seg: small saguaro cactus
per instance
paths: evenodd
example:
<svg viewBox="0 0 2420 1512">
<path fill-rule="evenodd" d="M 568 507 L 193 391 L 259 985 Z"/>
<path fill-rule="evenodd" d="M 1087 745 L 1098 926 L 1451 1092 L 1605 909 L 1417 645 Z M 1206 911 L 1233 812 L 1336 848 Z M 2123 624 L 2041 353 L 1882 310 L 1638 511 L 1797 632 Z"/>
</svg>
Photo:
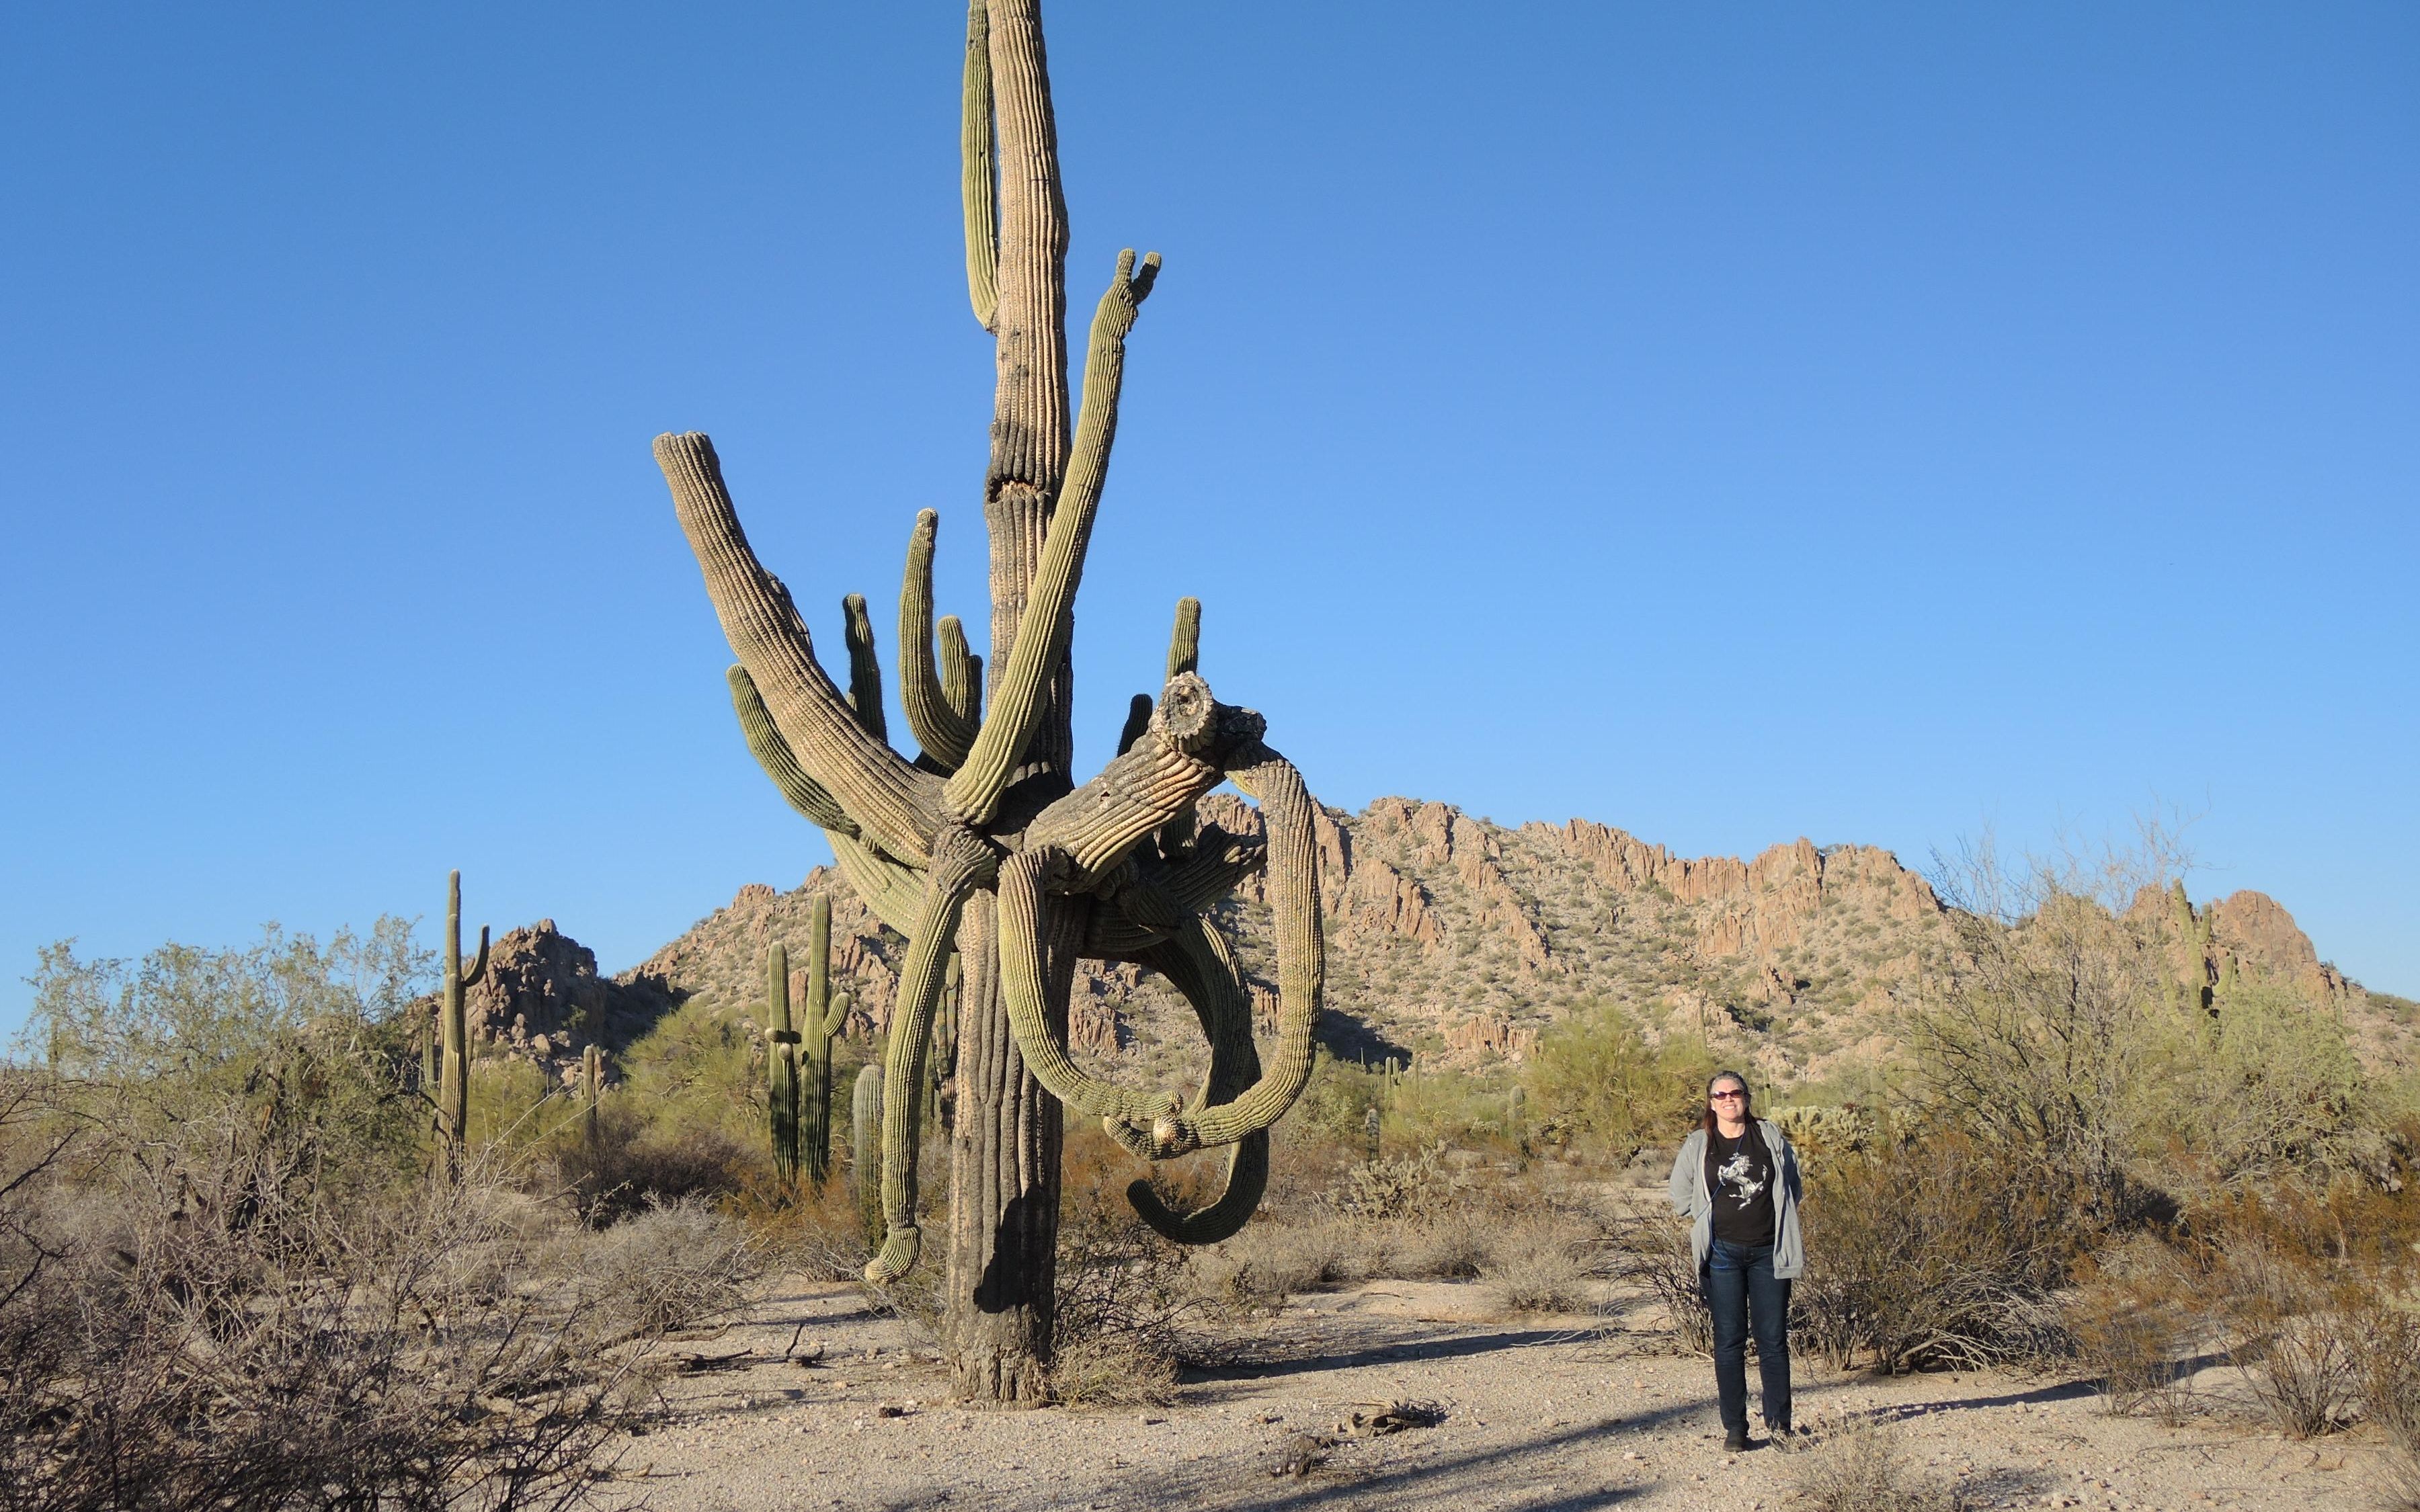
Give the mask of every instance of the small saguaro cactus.
<svg viewBox="0 0 2420 1512">
<path fill-rule="evenodd" d="M 799 1137 L 808 1181 L 819 1190 L 829 1172 L 831 1142 L 831 1045 L 851 1009 L 849 994 L 831 992 L 830 977 L 830 898 L 816 894 L 811 904 L 809 960 L 806 976 Z"/>
<path fill-rule="evenodd" d="M 592 1042 L 584 1049 L 582 1072 L 582 1101 L 583 1136 L 592 1149 L 601 1144 L 600 1102 L 603 1074 L 603 1056 L 600 1046 Z"/>
<path fill-rule="evenodd" d="M 881 1187 L 883 1150 L 883 1069 L 879 1060 L 860 1069 L 855 1080 L 852 1096 L 852 1138 L 850 1181 L 869 1242 L 879 1242 L 886 1229 Z"/>
<path fill-rule="evenodd" d="M 1524 1089 L 1516 1083 L 1508 1090 L 1506 1102 L 1505 1129 L 1508 1139 L 1517 1148 L 1526 1151 L 1528 1145 Z"/>
<path fill-rule="evenodd" d="M 442 1038 L 438 1103 L 438 1126 L 448 1179 L 459 1176 L 467 1136 L 469 1065 L 465 1001 L 467 990 L 485 978 L 489 959 L 489 930 L 482 925 L 475 960 L 466 971 L 461 961 L 460 872 L 450 872 L 440 1016 Z"/>
<path fill-rule="evenodd" d="M 799 1035 L 793 1026 L 785 947 L 776 942 L 768 950 L 767 968 L 768 1000 L 765 1010 L 767 1022 L 768 1120 L 771 1147 L 777 1177 L 784 1187 L 795 1185 L 799 1161 Z"/>
<path fill-rule="evenodd" d="M 1382 1118 L 1378 1108 L 1373 1103 L 1365 1112 L 1363 1126 L 1365 1144 L 1365 1159 L 1369 1164 L 1375 1165 L 1381 1157 L 1381 1138 Z"/>
</svg>

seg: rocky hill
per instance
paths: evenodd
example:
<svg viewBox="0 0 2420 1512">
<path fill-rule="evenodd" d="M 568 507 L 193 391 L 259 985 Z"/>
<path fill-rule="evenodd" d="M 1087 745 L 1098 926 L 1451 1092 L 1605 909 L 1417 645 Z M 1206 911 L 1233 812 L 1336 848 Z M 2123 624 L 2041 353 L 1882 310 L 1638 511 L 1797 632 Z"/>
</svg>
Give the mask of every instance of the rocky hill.
<svg viewBox="0 0 2420 1512">
<path fill-rule="evenodd" d="M 1626 1007 L 1650 1033 L 1699 1034 L 1776 1079 L 1817 1074 L 1888 1043 L 1893 989 L 1953 942 L 1949 916 L 1928 881 L 1879 848 L 1792 841 L 1750 858 L 1684 858 L 1619 829 L 1582 820 L 1504 828 L 1444 804 L 1387 797 L 1357 814 L 1325 813 L 1319 834 L 1329 957 L 1323 1040 L 1340 1057 L 1471 1066 L 1527 1057 L 1546 1026 L 1582 1004 L 1606 999 Z M 589 1039 L 618 1050 L 675 1003 L 699 995 L 744 1013 L 761 999 L 765 949 L 779 939 L 801 961 L 811 896 L 833 898 L 833 975 L 856 998 L 849 1034 L 862 1047 L 887 1027 L 905 942 L 877 923 L 834 871 L 818 869 L 789 893 L 757 883 L 620 979 L 598 978 L 592 955 L 545 921 L 500 941 L 494 969 L 471 1000 L 475 1033 L 568 1073 Z M 2325 965 L 2283 906 L 2247 890 L 2177 916 L 2178 901 L 2151 893 L 2135 905 L 2175 921 L 2173 947 L 2213 982 L 2241 968 L 2294 980 L 2310 999 L 2346 1011 L 2372 1057 L 2401 1058 L 2407 1035 L 2394 1014 Z M 1083 1058 L 1148 1074 L 1198 1039 L 1189 1011 L 1154 978 L 1134 967 L 1085 966 L 1071 1014 L 1071 1037 Z M 1266 908 L 1254 881 L 1225 911 L 1261 999 L 1273 1013 Z M 1213 795 L 1203 816 L 1237 833 L 1256 826 L 1254 811 L 1232 797 Z"/>
</svg>

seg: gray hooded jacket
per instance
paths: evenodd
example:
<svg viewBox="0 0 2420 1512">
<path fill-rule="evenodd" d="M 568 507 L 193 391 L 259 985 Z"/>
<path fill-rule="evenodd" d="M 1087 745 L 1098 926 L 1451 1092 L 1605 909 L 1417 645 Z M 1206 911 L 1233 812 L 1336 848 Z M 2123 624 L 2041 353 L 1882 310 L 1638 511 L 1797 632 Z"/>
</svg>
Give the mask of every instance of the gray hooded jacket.
<svg viewBox="0 0 2420 1512">
<path fill-rule="evenodd" d="M 1788 1280 L 1801 1275 L 1805 1262 L 1800 1226 L 1801 1177 L 1793 1149 L 1774 1121 L 1760 1119 L 1757 1125 L 1780 1174 L 1775 1192 L 1776 1229 L 1774 1241 L 1773 1267 L 1776 1279 Z M 1669 1196 L 1675 1214 L 1693 1219 L 1691 1237 L 1695 1265 L 1703 1273 L 1712 1245 L 1712 1197 L 1704 1177 L 1706 1136 L 1702 1129 L 1690 1133 L 1681 1148 L 1670 1176 Z"/>
</svg>

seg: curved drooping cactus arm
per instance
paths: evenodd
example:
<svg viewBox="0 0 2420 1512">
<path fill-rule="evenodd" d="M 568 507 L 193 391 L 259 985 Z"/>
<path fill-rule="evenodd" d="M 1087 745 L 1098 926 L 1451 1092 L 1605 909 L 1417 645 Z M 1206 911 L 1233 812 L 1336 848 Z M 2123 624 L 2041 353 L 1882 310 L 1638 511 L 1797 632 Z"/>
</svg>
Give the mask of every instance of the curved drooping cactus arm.
<svg viewBox="0 0 2420 1512">
<path fill-rule="evenodd" d="M 1251 1031 L 1249 997 L 1227 943 L 1212 922 L 1196 917 L 1165 945 L 1146 953 L 1144 963 L 1160 971 L 1194 1008 L 1211 1047 L 1211 1069 L 1192 1108 L 1231 1099 L 1261 1074 Z M 1265 1130 L 1249 1133 L 1230 1147 L 1226 1183 L 1218 1198 L 1190 1212 L 1179 1212 L 1166 1205 L 1147 1179 L 1135 1180 L 1126 1190 L 1130 1203 L 1147 1225 L 1172 1242 L 1190 1244 L 1214 1243 L 1234 1235 L 1256 1210 L 1265 1191 L 1269 1165 L 1269 1135 Z"/>
<path fill-rule="evenodd" d="M 1317 809 L 1295 768 L 1280 754 L 1256 742 L 1229 760 L 1226 776 L 1258 803 L 1267 830 L 1267 887 L 1275 929 L 1280 1003 L 1272 1060 L 1251 1086 L 1230 1101 L 1213 1103 L 1188 1119 L 1188 1134 L 1203 1146 L 1225 1144 L 1271 1126 L 1298 1097 L 1312 1072 L 1312 1038 L 1324 985 L 1324 956 L 1314 825 Z"/>
<path fill-rule="evenodd" d="M 802 770 L 880 847 L 906 861 L 925 861 L 938 822 L 939 780 L 917 769 L 867 731 L 815 660 L 811 638 L 787 591 L 758 563 L 740 526 L 709 438 L 693 432 L 657 438 L 654 452 L 670 486 L 679 520 L 695 554 L 725 636 Z"/>
<path fill-rule="evenodd" d="M 1233 891 L 1242 879 L 1266 865 L 1267 845 L 1259 836 L 1234 836 L 1213 825 L 1201 830 L 1193 839 L 1190 856 L 1168 869 L 1161 884 L 1174 907 L 1187 913 L 1202 913 Z"/>
<path fill-rule="evenodd" d="M 961 912 L 967 898 L 1000 865 L 997 850 L 965 826 L 952 825 L 938 835 L 931 870 L 926 878 L 923 910 L 903 964 L 884 1061 L 882 1195 L 887 1234 L 879 1251 L 864 1269 L 866 1279 L 881 1286 L 893 1282 L 912 1269 L 922 1245 L 917 1215 L 921 1127 L 928 1044 Z"/>
<path fill-rule="evenodd" d="M 941 666 L 940 681 L 944 698 L 969 733 L 969 743 L 981 721 L 983 688 L 983 658 L 970 650 L 961 621 L 954 615 L 943 615 L 939 622 Z"/>
<path fill-rule="evenodd" d="M 1139 270 L 1130 248 L 1120 255 L 1116 274 L 1097 307 L 1092 329 L 1082 396 L 1071 455 L 1052 512 L 1032 587 L 998 687 L 967 760 L 949 779 L 942 797 L 947 811 L 967 824 L 988 821 L 1042 719 L 1053 671 L 1065 657 L 1073 628 L 1073 605 L 1115 434 L 1125 338 L 1160 267 L 1157 253 L 1149 254 Z"/>
<path fill-rule="evenodd" d="M 887 722 L 883 705 L 881 671 L 865 597 L 852 593 L 844 597 L 845 640 L 850 662 L 849 703 L 860 723 L 875 737 L 888 744 Z"/>
<path fill-rule="evenodd" d="M 1049 846 L 1021 852 L 1001 863 L 996 886 L 1001 987 L 1013 1032 L 1031 1074 L 1070 1109 L 1109 1124 L 1152 1126 L 1156 1120 L 1172 1117 L 1182 1103 L 1173 1093 L 1130 1089 L 1082 1071 L 1068 1055 L 1063 1027 L 1054 1030 L 1055 1007 L 1046 977 L 1044 949 L 1052 933 L 1054 907 L 1067 904 L 1047 895 L 1050 885 L 1065 875 L 1071 863 L 1064 850 Z"/>
<path fill-rule="evenodd" d="M 920 511 L 908 548 L 899 609 L 900 674 L 903 708 L 909 729 L 926 755 L 945 771 L 954 771 L 964 761 L 975 734 L 975 722 L 961 716 L 946 687 L 933 655 L 934 619 L 933 563 L 938 519 L 935 510 Z M 964 654 L 963 631 L 959 632 L 959 651 Z"/>
<path fill-rule="evenodd" d="M 788 803 L 805 818 L 826 831 L 856 838 L 861 830 L 839 805 L 805 770 L 775 724 L 745 666 L 734 664 L 726 673 L 735 710 L 751 751 Z"/>
<path fill-rule="evenodd" d="M 735 708 L 752 752 L 791 807 L 823 830 L 844 874 L 878 918 L 905 935 L 914 928 L 922 905 L 922 874 L 864 843 L 857 825 L 804 770 L 771 718 L 744 667 L 733 666 L 728 674 Z"/>
<path fill-rule="evenodd" d="M 988 332 L 996 326 L 998 252 L 993 157 L 994 127 L 986 0 L 970 0 L 963 90 L 962 139 L 962 188 L 967 270 L 970 302 L 979 324 Z"/>
</svg>

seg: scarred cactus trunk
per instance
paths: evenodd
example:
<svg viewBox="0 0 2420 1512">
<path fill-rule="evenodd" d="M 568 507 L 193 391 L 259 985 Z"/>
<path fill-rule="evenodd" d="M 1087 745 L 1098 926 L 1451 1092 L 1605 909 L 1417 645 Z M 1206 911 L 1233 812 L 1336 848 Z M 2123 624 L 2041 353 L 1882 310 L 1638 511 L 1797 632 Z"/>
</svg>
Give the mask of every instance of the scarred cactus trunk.
<svg viewBox="0 0 2420 1512">
<path fill-rule="evenodd" d="M 989 538 L 989 658 L 974 656 L 957 621 L 934 615 L 933 567 L 939 518 L 926 510 L 913 522 L 900 601 L 899 706 L 921 752 L 912 759 L 891 746 L 872 625 L 861 595 L 843 598 L 846 691 L 821 666 L 797 602 L 749 547 L 712 443 L 701 434 L 659 437 L 655 450 L 737 665 L 727 679 L 751 749 L 791 806 L 825 832 L 843 873 L 875 915 L 907 940 L 880 1074 L 860 1075 L 854 1182 L 880 1204 L 879 1250 L 866 1273 L 886 1283 L 920 1260 L 921 1120 L 954 1069 L 945 1335 L 958 1395 L 988 1401 L 1033 1401 L 1047 1393 L 1063 1119 L 1073 1107 L 1145 1162 L 1218 1145 L 1229 1149 L 1225 1189 L 1195 1211 L 1174 1212 L 1140 1179 L 1127 1195 L 1145 1222 L 1179 1242 L 1211 1242 L 1237 1231 L 1258 1203 L 1268 1175 L 1269 1132 L 1311 1075 L 1324 962 L 1312 801 L 1296 770 L 1266 743 L 1260 716 L 1216 702 L 1200 675 L 1201 604 L 1181 599 L 1159 698 L 1139 697 L 1115 759 L 1080 788 L 1071 768 L 1072 612 L 1114 441 L 1128 338 L 1157 277 L 1159 257 L 1122 254 L 1090 324 L 1079 409 L 1069 378 L 1063 261 L 1068 236 L 1037 0 L 973 0 L 969 15 L 963 86 L 962 179 L 969 295 L 979 323 L 994 338 L 997 385 L 982 503 Z M 1078 959 L 1132 963 L 1161 974 L 1194 1008 L 1209 1045 L 1208 1066 L 1189 1089 L 1135 1088 L 1090 1076 L 1067 1054 L 1068 997 Z M 1241 969 L 1211 912 L 1242 878 L 1263 869 L 1275 928 L 1280 1011 L 1264 1064 Z M 1262 835 L 1233 835 L 1197 824 L 1196 800 L 1229 780 L 1260 804 Z"/>
</svg>

